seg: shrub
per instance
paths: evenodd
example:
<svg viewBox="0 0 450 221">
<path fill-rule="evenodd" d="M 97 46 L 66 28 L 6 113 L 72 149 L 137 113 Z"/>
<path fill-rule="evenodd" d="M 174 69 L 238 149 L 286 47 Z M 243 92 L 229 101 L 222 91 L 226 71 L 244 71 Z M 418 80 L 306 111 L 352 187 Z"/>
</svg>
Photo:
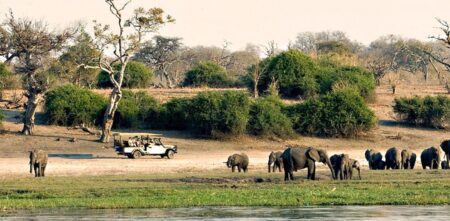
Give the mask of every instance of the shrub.
<svg viewBox="0 0 450 221">
<path fill-rule="evenodd" d="M 123 95 L 114 118 L 114 128 L 150 128 L 155 122 L 151 121 L 155 120 L 158 112 L 158 103 L 155 99 L 144 92 L 137 92 L 135 93 L 130 90 L 124 90 Z"/>
<path fill-rule="evenodd" d="M 127 65 L 125 70 L 123 83 L 123 87 L 134 88 L 144 88 L 150 86 L 151 82 L 152 82 L 153 74 L 152 70 L 148 68 L 145 64 L 138 62 L 134 61 L 130 61 Z M 106 71 L 101 71 L 98 77 L 97 81 L 97 86 L 101 88 L 108 88 L 113 87 L 110 81 L 109 76 Z M 118 64 L 114 66 L 115 70 L 119 71 L 122 65 Z M 115 78 L 118 79 L 117 73 Z"/>
<path fill-rule="evenodd" d="M 159 111 L 158 118 L 157 127 L 161 129 L 174 130 L 183 130 L 188 129 L 189 123 L 189 114 L 191 99 L 187 98 L 174 98 L 166 103 L 162 104 Z"/>
<path fill-rule="evenodd" d="M 369 109 L 361 96 L 354 90 L 346 89 L 332 92 L 322 97 L 309 99 L 304 103 L 290 106 L 285 109 L 294 124 L 294 129 L 298 132 L 302 134 L 338 137 L 353 137 L 358 136 L 361 132 L 369 130 L 375 126 L 376 120 L 373 112 Z"/>
<path fill-rule="evenodd" d="M 3 124 L 4 116 L 2 112 L 0 110 L 0 133 L 3 129 Z"/>
<path fill-rule="evenodd" d="M 245 132 L 245 131 L 249 116 L 249 109 L 250 103 L 246 94 L 242 92 L 230 91 L 224 93 L 214 92 L 207 92 L 201 93 L 192 99 L 189 112 L 190 117 L 190 125 L 193 130 L 203 135 L 216 137 L 222 135 L 239 135 Z"/>
<path fill-rule="evenodd" d="M 278 55 L 266 61 L 262 61 L 262 63 L 267 63 L 262 73 L 258 85 L 258 89 L 260 93 L 267 91 L 273 82 L 277 82 L 279 88 L 279 92 L 282 96 L 289 97 L 296 97 L 301 96 L 305 97 L 315 95 L 318 91 L 318 85 L 314 78 L 314 74 L 316 70 L 316 65 L 310 57 L 297 50 L 289 50 Z"/>
<path fill-rule="evenodd" d="M 283 104 L 279 98 L 274 96 L 267 96 L 269 97 L 259 98 L 253 103 L 250 108 L 250 118 L 248 124 L 248 130 L 250 134 L 261 136 L 270 137 L 274 136 L 283 138 L 290 137 L 294 134 L 291 121 L 282 111 Z"/>
<path fill-rule="evenodd" d="M 184 86 L 201 87 L 201 86 L 218 87 L 227 87 L 230 85 L 230 81 L 228 79 L 225 69 L 216 64 L 212 62 L 201 62 L 195 66 L 185 74 L 185 79 L 183 83 Z"/>
<path fill-rule="evenodd" d="M 420 125 L 428 127 L 441 128 L 450 128 L 450 98 L 443 96 L 431 97 L 433 96 L 420 97 L 416 96 L 411 98 L 396 98 L 393 108 L 399 119 L 408 123 L 416 125 Z"/>
<path fill-rule="evenodd" d="M 64 85 L 56 88 L 46 93 L 45 106 L 44 104 L 46 118 L 48 123 L 51 124 L 70 126 L 82 124 L 100 123 L 98 119 L 101 116 L 102 112 L 106 105 L 106 99 L 100 95 L 83 88 L 72 85 Z"/>
<path fill-rule="evenodd" d="M 316 80 L 320 86 L 320 93 L 325 94 L 331 91 L 336 90 L 348 88 L 356 90 L 361 96 L 367 100 L 372 100 L 375 95 L 375 81 L 372 73 L 360 67 L 356 67 L 335 65 L 334 67 L 322 67 L 319 72 L 315 76 Z"/>
</svg>

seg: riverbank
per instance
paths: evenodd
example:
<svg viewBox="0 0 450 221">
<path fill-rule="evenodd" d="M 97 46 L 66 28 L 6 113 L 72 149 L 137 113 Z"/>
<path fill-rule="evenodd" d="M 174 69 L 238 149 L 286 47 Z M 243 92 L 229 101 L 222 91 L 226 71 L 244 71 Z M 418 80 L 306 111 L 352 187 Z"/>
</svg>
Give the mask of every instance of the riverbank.
<svg viewBox="0 0 450 221">
<path fill-rule="evenodd" d="M 339 181 L 330 180 L 329 172 L 325 171 L 317 172 L 319 180 L 313 181 L 305 180 L 305 171 L 296 172 L 298 179 L 292 182 L 284 183 L 282 173 L 269 174 L 258 172 L 244 174 L 232 173 L 222 170 L 217 172 L 172 174 L 143 174 L 104 176 L 52 177 L 36 178 L 4 178 L 0 180 L 0 207 L 4 212 L 9 210 L 43 208 L 80 208 L 103 209 L 134 208 L 162 208 L 212 206 L 309 206 L 344 205 L 450 205 L 450 170 L 379 171 L 362 171 L 363 180 Z"/>
</svg>

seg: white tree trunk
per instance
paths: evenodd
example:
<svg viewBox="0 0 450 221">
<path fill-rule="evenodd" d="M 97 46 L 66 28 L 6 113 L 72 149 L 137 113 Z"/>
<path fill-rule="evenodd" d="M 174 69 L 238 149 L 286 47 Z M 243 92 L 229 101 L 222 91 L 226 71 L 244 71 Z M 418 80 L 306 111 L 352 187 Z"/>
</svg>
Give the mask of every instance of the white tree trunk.
<svg viewBox="0 0 450 221">
<path fill-rule="evenodd" d="M 27 135 L 32 135 L 34 126 L 36 109 L 38 105 L 42 99 L 42 94 L 38 93 L 37 93 L 33 90 L 29 90 L 28 93 L 28 99 L 26 105 L 26 109 L 23 117 L 23 121 L 24 125 L 23 124 L 22 134 Z"/>
<path fill-rule="evenodd" d="M 100 142 L 106 143 L 110 141 L 109 140 L 110 135 L 115 113 L 118 107 L 120 101 L 122 97 L 122 93 L 120 88 L 115 87 L 111 93 L 110 95 L 109 102 L 104 114 Z"/>
</svg>

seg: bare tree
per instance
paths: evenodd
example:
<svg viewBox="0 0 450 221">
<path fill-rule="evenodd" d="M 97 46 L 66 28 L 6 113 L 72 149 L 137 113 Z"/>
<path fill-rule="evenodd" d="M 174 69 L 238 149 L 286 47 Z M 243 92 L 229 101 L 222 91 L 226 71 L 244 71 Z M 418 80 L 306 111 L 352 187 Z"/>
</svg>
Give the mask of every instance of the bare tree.
<svg viewBox="0 0 450 221">
<path fill-rule="evenodd" d="M 444 36 L 439 35 L 437 36 L 431 36 L 430 38 L 434 39 L 443 44 L 446 48 L 448 51 L 450 48 L 450 27 L 447 21 L 442 20 L 437 18 L 438 19 L 436 19 L 441 26 L 441 27 L 438 28 L 443 32 Z M 444 66 L 448 70 L 450 70 L 450 58 L 447 56 L 442 56 L 442 54 L 428 52 L 431 58 L 432 58 L 436 61 Z"/>
<path fill-rule="evenodd" d="M 60 51 L 66 43 L 73 35 L 69 29 L 60 32 L 50 31 L 45 23 L 41 21 L 34 21 L 27 19 L 16 19 L 11 11 L 9 15 L 0 29 L 0 55 L 4 57 L 7 63 L 14 62 L 16 72 L 24 75 L 27 101 L 25 105 L 25 111 L 23 119 L 23 126 L 22 133 L 26 135 L 33 135 L 36 108 L 42 100 L 44 94 L 47 90 L 49 86 L 49 81 L 43 70 L 51 53 Z"/>
<path fill-rule="evenodd" d="M 169 15 L 164 17 L 164 11 L 160 8 L 151 8 L 147 10 L 141 8 L 137 8 L 130 19 L 123 19 L 123 12 L 131 0 L 127 1 L 120 6 L 117 5 L 117 0 L 105 0 L 112 15 L 116 18 L 117 22 L 118 33 L 111 32 L 109 25 L 103 25 L 96 22 L 94 27 L 96 43 L 101 52 L 98 62 L 98 66 L 109 75 L 109 79 L 114 86 L 109 97 L 109 101 L 103 118 L 101 138 L 100 139 L 101 142 L 108 142 L 113 122 L 114 116 L 122 96 L 122 91 L 121 89 L 124 77 L 125 69 L 132 55 L 138 50 L 145 35 L 152 32 L 156 32 L 161 26 L 175 20 Z M 113 48 L 113 59 L 108 59 L 105 55 L 105 49 Z M 115 64 L 119 64 L 119 71 L 114 68 Z"/>
</svg>

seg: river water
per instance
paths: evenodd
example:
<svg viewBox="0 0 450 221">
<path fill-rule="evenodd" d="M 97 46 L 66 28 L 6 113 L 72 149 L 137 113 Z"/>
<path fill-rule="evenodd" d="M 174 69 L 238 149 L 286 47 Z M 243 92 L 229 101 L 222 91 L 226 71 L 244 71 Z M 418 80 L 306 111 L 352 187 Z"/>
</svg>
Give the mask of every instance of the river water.
<svg viewBox="0 0 450 221">
<path fill-rule="evenodd" d="M 417 220 L 450 220 L 450 206 L 337 206 L 335 207 L 312 207 L 290 208 L 258 207 L 208 207 L 186 208 L 164 209 L 134 209 L 102 210 L 80 209 L 58 209 L 52 210 L 48 209 L 28 211 L 0 212 L 0 220 L 219 220 L 221 221 L 232 220 L 337 220 L 406 220 L 410 221 Z"/>
</svg>

